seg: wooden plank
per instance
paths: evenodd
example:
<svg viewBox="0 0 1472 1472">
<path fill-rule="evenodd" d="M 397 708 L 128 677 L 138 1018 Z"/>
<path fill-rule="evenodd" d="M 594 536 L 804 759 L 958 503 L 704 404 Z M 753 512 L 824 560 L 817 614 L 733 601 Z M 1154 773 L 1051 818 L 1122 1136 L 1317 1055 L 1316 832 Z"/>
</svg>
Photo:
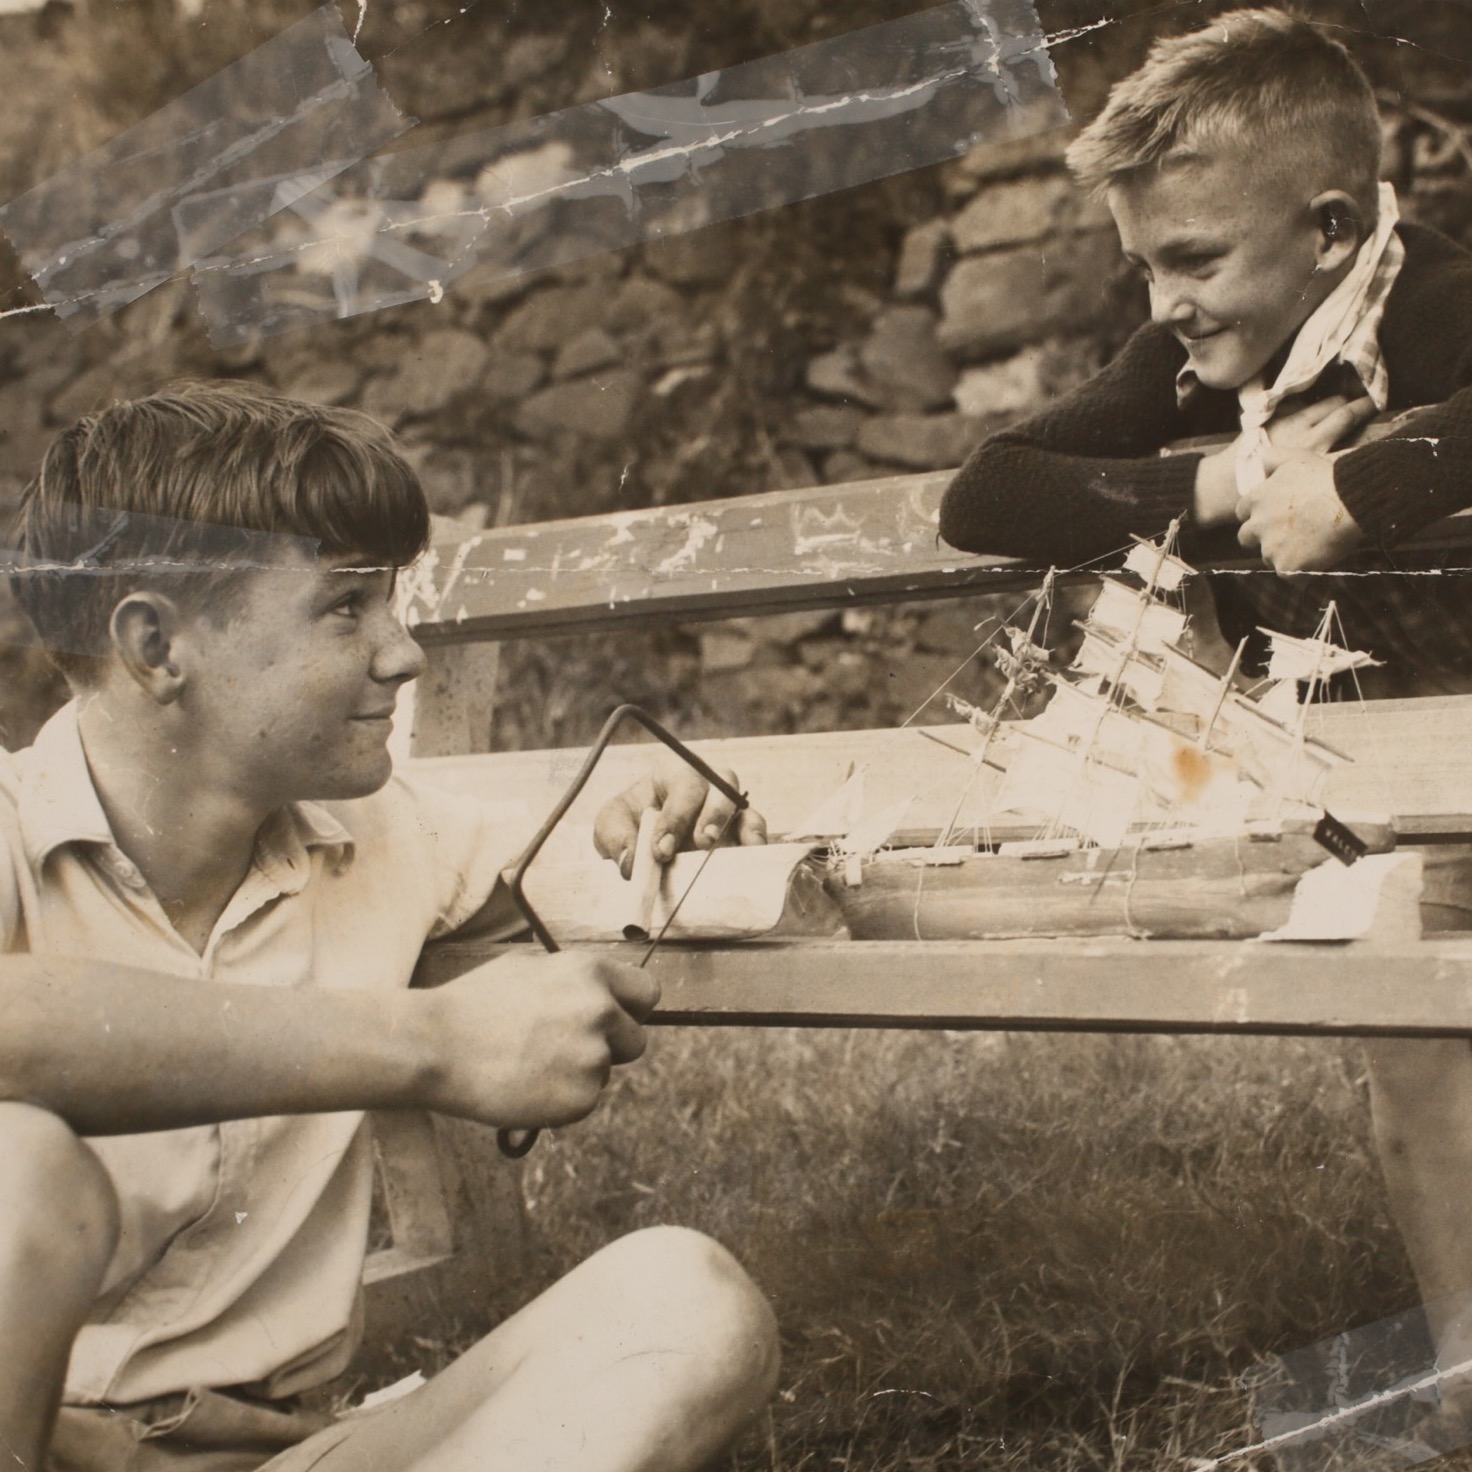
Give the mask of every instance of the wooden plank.
<svg viewBox="0 0 1472 1472">
<path fill-rule="evenodd" d="M 403 1373 L 402 1348 L 409 1338 L 431 1324 L 450 1325 L 467 1339 L 483 1334 L 517 1306 L 516 1289 L 533 1266 L 518 1164 L 504 1160 L 495 1149 L 494 1130 L 471 1122 L 435 1117 L 427 1137 L 416 1123 L 405 1143 L 418 1158 L 401 1161 L 411 1168 L 399 1185 L 411 1194 L 401 1200 L 399 1213 L 421 1218 L 427 1202 L 432 1217 L 447 1216 L 453 1231 L 453 1252 L 437 1252 L 443 1223 L 433 1225 L 433 1239 L 420 1236 L 418 1252 L 401 1244 L 370 1258 L 365 1275 L 366 1342 L 353 1363 L 358 1374 L 388 1379 Z M 413 1116 L 428 1124 L 430 1116 Z M 396 1236 L 401 1222 L 393 1221 Z"/>
<path fill-rule="evenodd" d="M 410 750 L 417 758 L 485 752 L 489 745 L 500 653 L 497 643 L 438 645 L 428 649 L 426 671 L 408 687 L 400 701 L 406 709 L 396 714 L 396 723 L 408 725 Z"/>
<path fill-rule="evenodd" d="M 383 1111 L 374 1117 L 376 1164 L 383 1189 L 392 1237 L 392 1247 L 370 1255 L 364 1270 L 364 1282 L 372 1283 L 445 1260 L 454 1250 L 454 1233 L 446 1197 L 447 1184 L 441 1173 L 432 1120 L 427 1114 L 416 1111 Z"/>
<path fill-rule="evenodd" d="M 709 761 L 734 770 L 776 835 L 800 822 L 857 767 L 865 768 L 865 812 L 875 812 L 913 796 L 916 800 L 904 818 L 905 829 L 942 828 L 954 815 L 965 826 L 986 811 L 984 785 L 964 791 L 972 765 L 964 753 L 976 738 L 968 724 L 729 739 L 693 743 Z M 1356 760 L 1334 770 L 1325 798 L 1336 812 L 1393 816 L 1401 833 L 1453 835 L 1472 832 L 1472 695 L 1318 706 L 1311 714 L 1310 729 Z M 569 749 L 444 758 L 417 764 L 418 770 L 460 793 L 504 805 L 508 825 L 529 834 L 558 800 L 577 769 L 583 753 Z M 648 743 L 614 746 L 605 755 L 583 796 L 548 845 L 548 860 L 586 857 L 592 820 L 600 805 L 647 771 L 652 752 Z"/>
<path fill-rule="evenodd" d="M 419 639 L 450 642 L 557 634 L 672 618 L 692 620 L 1004 591 L 1036 585 L 1040 569 L 1018 560 L 961 553 L 938 542 L 939 501 L 954 472 L 944 471 L 487 530 L 437 546 L 418 569 L 407 593 L 406 616 Z M 1472 546 L 1472 518 L 1462 515 L 1428 529 L 1402 548 Z"/>
<path fill-rule="evenodd" d="M 1388 948 L 1362 942 L 1345 946 L 1106 940 L 975 942 L 748 943 L 722 948 L 660 948 L 648 964 L 663 990 L 654 1022 L 662 1025 L 843 1026 L 993 1030 L 1339 1035 L 1472 1036 L 1472 938 Z M 426 950 L 420 979 L 432 985 L 500 953 L 506 948 L 460 944 Z M 631 959 L 642 953 L 627 945 L 601 949 Z"/>
<path fill-rule="evenodd" d="M 824 606 L 847 599 L 920 597 L 934 587 L 986 586 L 990 568 L 1006 568 L 1005 586 L 1020 581 L 1007 559 L 976 559 L 937 544 L 936 517 L 950 473 L 931 473 L 836 487 L 812 488 L 491 530 L 434 550 L 423 565 L 406 615 L 418 638 L 475 639 L 558 632 L 634 619 L 720 617 L 749 612 Z"/>
</svg>

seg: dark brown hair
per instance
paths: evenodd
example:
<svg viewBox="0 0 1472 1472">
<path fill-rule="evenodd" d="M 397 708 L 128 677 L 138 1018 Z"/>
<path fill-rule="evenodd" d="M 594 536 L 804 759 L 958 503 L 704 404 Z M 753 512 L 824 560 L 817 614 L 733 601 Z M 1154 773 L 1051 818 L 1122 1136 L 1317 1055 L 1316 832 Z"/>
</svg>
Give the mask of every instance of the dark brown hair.
<svg viewBox="0 0 1472 1472">
<path fill-rule="evenodd" d="M 276 559 L 288 544 L 318 556 L 355 556 L 395 569 L 415 560 L 429 542 L 429 512 L 417 477 L 379 423 L 355 411 L 308 404 L 244 382 L 186 382 L 83 418 L 55 439 L 21 505 L 20 556 L 10 576 L 14 591 L 49 652 L 70 679 L 85 684 L 108 649 L 110 618 L 119 601 L 136 588 L 164 589 L 192 608 L 225 604 L 251 566 Z"/>
</svg>

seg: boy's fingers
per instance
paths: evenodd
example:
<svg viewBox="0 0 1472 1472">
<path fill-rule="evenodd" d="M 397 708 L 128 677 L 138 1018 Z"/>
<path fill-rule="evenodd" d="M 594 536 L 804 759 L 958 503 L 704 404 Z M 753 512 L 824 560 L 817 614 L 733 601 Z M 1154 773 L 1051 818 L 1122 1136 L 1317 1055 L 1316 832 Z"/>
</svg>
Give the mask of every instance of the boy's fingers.
<svg viewBox="0 0 1472 1472">
<path fill-rule="evenodd" d="M 639 1023 L 645 1021 L 659 1003 L 660 991 L 657 981 L 649 972 L 628 965 L 609 962 L 603 975 L 610 992 L 621 1010 L 630 1018 Z"/>
<path fill-rule="evenodd" d="M 1321 448 L 1326 451 L 1335 447 L 1343 438 L 1368 420 L 1375 412 L 1374 402 L 1367 397 L 1343 405 L 1320 421 Z"/>
<path fill-rule="evenodd" d="M 666 862 L 683 848 L 708 849 L 716 845 L 737 842 L 737 826 L 734 803 L 717 788 L 708 784 L 699 774 L 685 767 L 679 774 L 668 777 L 655 855 Z M 738 786 L 735 774 L 719 768 L 721 777 L 732 787 Z"/>
<path fill-rule="evenodd" d="M 704 849 L 736 842 L 738 815 L 734 803 L 717 788 L 709 787 L 706 792 L 696 827 L 692 836 L 695 848 Z M 732 774 L 723 771 L 721 775 L 734 784 Z"/>
<path fill-rule="evenodd" d="M 633 1062 L 642 1056 L 646 1047 L 645 1031 L 640 1023 L 623 1011 L 619 1011 L 609 1028 L 606 1037 L 610 1057 L 613 1064 L 625 1064 Z"/>
<path fill-rule="evenodd" d="M 736 840 L 741 846 L 764 845 L 768 840 L 767 826 L 764 816 L 749 806 L 741 812 L 735 826 L 737 834 Z"/>
<path fill-rule="evenodd" d="M 660 784 L 663 794 L 660 810 L 660 819 L 656 830 L 655 855 L 662 863 L 671 860 L 679 850 L 689 843 L 701 820 L 708 790 L 706 782 L 692 769 L 681 764 L 679 768 L 662 771 Z"/>
<path fill-rule="evenodd" d="M 599 855 L 617 861 L 624 879 L 630 878 L 641 813 L 649 809 L 657 809 L 653 851 L 658 862 L 668 863 L 684 848 L 708 849 L 715 845 L 765 843 L 765 820 L 747 808 L 737 815 L 734 803 L 686 764 L 669 762 L 604 806 L 594 822 L 594 842 Z M 722 770 L 721 775 L 732 787 L 738 786 L 735 774 Z"/>
<path fill-rule="evenodd" d="M 594 822 L 594 841 L 597 852 L 603 857 L 617 860 L 625 878 L 629 877 L 638 830 L 640 813 L 646 808 L 657 805 L 657 795 L 653 778 L 645 777 L 602 807 Z"/>
<path fill-rule="evenodd" d="M 1307 423 L 1316 423 L 1343 408 L 1347 402 L 1343 394 L 1333 394 L 1305 408 L 1299 412 Z"/>
</svg>

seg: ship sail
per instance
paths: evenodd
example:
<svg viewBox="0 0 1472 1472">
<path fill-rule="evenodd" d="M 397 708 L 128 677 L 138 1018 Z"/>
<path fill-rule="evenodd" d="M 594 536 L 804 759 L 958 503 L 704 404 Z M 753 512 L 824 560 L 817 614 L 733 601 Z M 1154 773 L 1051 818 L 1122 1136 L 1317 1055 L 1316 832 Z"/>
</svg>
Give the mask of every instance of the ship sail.
<svg viewBox="0 0 1472 1472">
<path fill-rule="evenodd" d="M 1072 668 L 1082 674 L 1101 677 L 1112 685 L 1121 687 L 1144 709 L 1153 710 L 1161 703 L 1164 675 L 1160 665 L 1147 659 L 1137 650 L 1085 625 L 1085 636 Z"/>
<path fill-rule="evenodd" d="M 1310 806 L 1316 805 L 1324 780 L 1331 769 L 1348 758 L 1325 744 L 1279 724 L 1250 701 L 1235 695 L 1226 703 L 1239 738 L 1235 753 L 1245 773 L 1273 797 Z"/>
<path fill-rule="evenodd" d="M 973 783 L 983 766 L 1002 769 L 984 809 L 965 820 L 980 835 L 1003 813 L 1037 829 L 1032 845 L 1117 847 L 1129 842 L 1171 843 L 1256 832 L 1260 823 L 1317 805 L 1326 778 L 1343 756 L 1304 732 L 1305 703 L 1296 698 L 1301 683 L 1313 690 L 1328 675 L 1377 663 L 1369 654 L 1340 648 L 1327 637 L 1334 618 L 1332 603 L 1312 641 L 1273 633 L 1270 695 L 1265 703 L 1234 685 L 1246 642 L 1239 645 L 1225 674 L 1215 673 L 1190 655 L 1187 614 L 1166 600 L 1195 571 L 1173 553 L 1175 526 L 1160 543 L 1137 539 L 1124 565 L 1144 586 L 1106 577 L 1081 627 L 1083 637 L 1069 669 L 1058 669 L 1039 634 L 1053 581 L 1050 572 L 1025 630 L 1011 625 L 991 653 L 1006 682 L 1002 696 L 988 712 L 951 696 L 951 704 L 983 738 L 970 752 Z M 1051 691 L 1039 714 L 1003 725 L 1002 714 L 1014 696 L 1041 682 Z M 947 842 L 963 811 L 964 792 L 939 840 Z"/>
<path fill-rule="evenodd" d="M 1154 542 L 1135 536 L 1135 545 L 1125 559 L 1124 568 L 1140 577 L 1148 586 L 1166 593 L 1175 593 L 1195 571 L 1191 565 L 1169 551 L 1167 544 Z"/>
<path fill-rule="evenodd" d="M 1072 832 L 1102 847 L 1117 847 L 1126 840 L 1140 804 L 1143 787 L 1137 773 L 1121 771 L 1094 758 L 1086 751 L 1074 751 L 1024 727 L 1018 730 L 1024 739 L 997 791 L 997 808 L 1029 815 L 1045 811 L 1049 833 Z"/>
<path fill-rule="evenodd" d="M 1259 629 L 1270 638 L 1270 650 L 1267 677 L 1272 682 L 1300 682 L 1321 681 L 1348 670 L 1378 666 L 1383 662 L 1363 651 L 1346 649 L 1329 642 L 1325 628 L 1317 638 L 1305 639 L 1266 629 Z"/>
<path fill-rule="evenodd" d="M 1158 655 L 1165 645 L 1179 641 L 1187 628 L 1186 615 L 1179 610 L 1150 598 L 1147 593 L 1132 588 L 1114 579 L 1104 579 L 1099 597 L 1089 613 L 1085 627 L 1130 642 L 1141 652 Z"/>
<path fill-rule="evenodd" d="M 1199 663 L 1173 644 L 1166 644 L 1162 650 L 1162 682 L 1158 707 L 1195 718 L 1203 729 L 1217 716 L 1222 703 L 1222 677 Z"/>
</svg>

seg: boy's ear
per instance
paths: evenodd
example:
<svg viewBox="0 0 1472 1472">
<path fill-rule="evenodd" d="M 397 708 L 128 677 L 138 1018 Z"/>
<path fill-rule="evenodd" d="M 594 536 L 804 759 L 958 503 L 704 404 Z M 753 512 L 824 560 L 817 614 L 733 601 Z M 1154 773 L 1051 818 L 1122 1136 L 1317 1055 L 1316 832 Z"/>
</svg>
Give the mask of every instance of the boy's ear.
<svg viewBox="0 0 1472 1472">
<path fill-rule="evenodd" d="M 132 679 L 160 704 L 168 704 L 177 699 L 183 687 L 184 677 L 176 657 L 174 643 L 182 622 L 181 611 L 173 599 L 153 591 L 139 590 L 129 594 L 115 606 L 108 629 L 113 649 Z"/>
<path fill-rule="evenodd" d="M 1318 237 L 1316 266 L 1321 274 L 1329 274 L 1352 259 L 1364 240 L 1364 224 L 1360 209 L 1352 196 L 1343 191 L 1325 191 L 1314 198 L 1310 205 L 1314 218 Z"/>
</svg>

